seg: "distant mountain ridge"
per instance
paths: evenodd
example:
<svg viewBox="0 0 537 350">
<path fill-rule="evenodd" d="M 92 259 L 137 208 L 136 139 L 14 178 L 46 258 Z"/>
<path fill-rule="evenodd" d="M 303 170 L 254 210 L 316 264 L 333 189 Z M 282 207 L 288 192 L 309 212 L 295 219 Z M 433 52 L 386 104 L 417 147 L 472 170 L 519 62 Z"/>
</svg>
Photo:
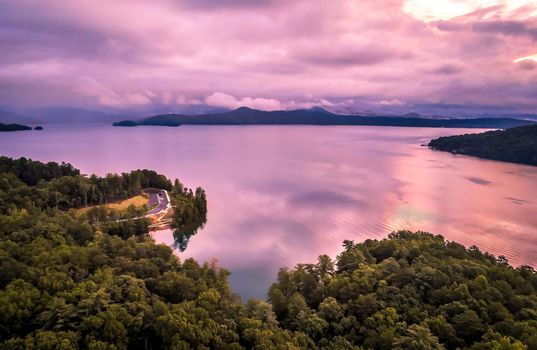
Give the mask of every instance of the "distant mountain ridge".
<svg viewBox="0 0 537 350">
<path fill-rule="evenodd" d="M 399 115 L 370 113 L 350 114 L 342 112 L 334 113 L 318 107 L 285 111 L 264 111 L 243 107 L 230 111 L 217 111 L 200 114 L 172 113 L 166 114 L 158 114 L 144 118 L 140 117 L 140 111 L 134 112 L 120 111 L 110 112 L 74 107 L 64 107 L 60 106 L 15 108 L 7 106 L 0 106 L 0 123 L 9 124 L 39 125 L 56 124 L 77 124 L 112 123 L 116 126 L 158 125 L 167 126 L 178 126 L 184 124 L 201 125 L 360 125 L 430 127 L 508 128 L 530 124 L 537 121 L 534 115 L 510 115 L 506 117 L 500 117 L 496 115 L 484 115 L 476 117 L 450 117 L 438 115 L 424 115 L 414 112 Z M 119 121 L 123 115 L 134 113 L 136 119 Z"/>
<path fill-rule="evenodd" d="M 410 114 L 403 116 L 360 116 L 335 114 L 318 107 L 310 109 L 302 109 L 286 111 L 262 111 L 245 107 L 241 107 L 235 110 L 227 112 L 197 115 L 173 114 L 161 114 L 138 120 L 125 120 L 112 124 L 116 126 L 134 126 L 141 125 L 164 126 L 195 125 L 352 125 L 426 127 L 477 128 L 508 128 L 532 124 L 535 121 L 511 118 L 476 118 L 462 119 L 448 118 L 442 119 L 438 118 L 432 119 Z"/>
</svg>

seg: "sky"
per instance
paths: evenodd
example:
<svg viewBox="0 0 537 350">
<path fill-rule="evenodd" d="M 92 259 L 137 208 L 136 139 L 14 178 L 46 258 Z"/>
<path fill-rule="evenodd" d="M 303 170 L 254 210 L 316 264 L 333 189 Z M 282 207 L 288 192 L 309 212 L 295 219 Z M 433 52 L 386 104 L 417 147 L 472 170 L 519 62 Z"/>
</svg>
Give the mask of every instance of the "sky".
<svg viewBox="0 0 537 350">
<path fill-rule="evenodd" d="M 0 0 L 0 105 L 18 107 L 53 106 L 74 106 L 99 110 L 194 112 L 215 109 L 231 109 L 243 106 L 265 110 L 307 108 L 318 106 L 337 112 L 355 113 L 380 112 L 414 112 L 438 114 L 537 113 L 537 0 L 189 0 L 75 0 Z"/>
</svg>

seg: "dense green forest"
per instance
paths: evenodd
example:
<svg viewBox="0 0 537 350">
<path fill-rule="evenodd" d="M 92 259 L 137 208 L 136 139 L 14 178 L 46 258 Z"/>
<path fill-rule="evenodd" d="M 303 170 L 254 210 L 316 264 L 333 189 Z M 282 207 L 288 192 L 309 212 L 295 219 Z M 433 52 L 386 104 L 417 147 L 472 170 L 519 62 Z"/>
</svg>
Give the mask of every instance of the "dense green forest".
<svg viewBox="0 0 537 350">
<path fill-rule="evenodd" d="M 460 348 L 483 349 L 531 349 L 537 349 L 537 275 L 532 267 L 526 266 L 515 269 L 509 266 L 506 257 L 495 258 L 474 246 L 467 249 L 458 243 L 445 241 L 443 237 L 421 232 L 417 233 L 402 231 L 390 234 L 384 241 L 370 240 L 357 244 L 351 241 L 344 241 L 344 250 L 334 262 L 327 256 L 320 256 L 317 264 L 301 264 L 292 270 L 282 269 L 269 292 L 269 297 L 280 325 L 286 329 L 303 332 L 318 345 L 338 344 L 341 349 L 352 349 L 354 345 L 360 345 L 365 349 L 456 349 Z"/>
<path fill-rule="evenodd" d="M 454 136 L 442 137 L 432 140 L 428 145 L 435 150 L 447 151 L 458 154 L 470 155 L 488 159 L 517 163 L 532 165 L 537 165 L 537 124 L 502 130 L 498 130 L 477 134 L 469 134 Z"/>
<path fill-rule="evenodd" d="M 108 230 L 106 225 L 118 218 L 105 207 L 97 206 L 81 216 L 73 209 L 88 201 L 102 203 L 136 192 L 138 185 L 162 185 L 172 192 L 172 202 L 185 204 L 174 214 L 175 228 L 184 228 L 202 218 L 207 209 L 204 190 L 189 191 L 178 181 L 172 183 L 161 175 L 147 171 L 135 171 L 141 182 L 132 179 L 132 173 L 106 177 L 84 176 L 69 164 L 46 163 L 1 158 L 0 177 L 0 349 L 100 349 L 115 350 L 138 349 L 504 349 L 537 349 L 537 275 L 531 266 L 512 268 L 504 257 L 498 258 L 427 233 L 397 232 L 382 240 L 368 240 L 362 243 L 345 241 L 343 252 L 333 261 L 323 254 L 316 264 L 299 264 L 293 270 L 282 269 L 268 293 L 268 301 L 254 300 L 245 303 L 232 293 L 227 281 L 228 271 L 217 266 L 178 259 L 167 246 L 155 244 L 146 234 L 129 234 L 127 229 Z M 84 196 L 79 184 L 94 186 L 97 194 Z M 130 212 L 131 218 L 141 215 L 137 208 L 129 208 Z"/>
<path fill-rule="evenodd" d="M 0 185 L 5 185 L 5 192 L 3 196 L 19 203 L 28 197 L 40 207 L 51 207 L 65 210 L 71 208 L 76 208 L 91 205 L 100 205 L 125 199 L 140 194 L 142 189 L 154 187 L 169 190 L 173 188 L 171 181 L 152 170 L 138 170 L 120 174 L 109 174 L 104 177 L 99 177 L 95 175 L 87 176 L 81 175 L 79 170 L 74 168 L 69 164 L 60 164 L 52 162 L 46 164 L 22 158 L 16 160 L 5 157 L 0 157 Z"/>
<path fill-rule="evenodd" d="M 0 179 L 0 349 L 211 349 L 240 349 L 265 344 L 267 349 L 273 347 L 298 349 L 313 345 L 305 334 L 280 329 L 267 302 L 255 301 L 243 305 L 232 293 L 227 283 L 228 271 L 206 264 L 200 265 L 192 259 L 180 261 L 166 245 L 157 245 L 146 235 L 130 235 L 128 228 L 106 230 L 109 220 L 114 217 L 106 207 L 95 207 L 82 216 L 73 209 L 85 202 L 83 194 L 96 190 L 96 196 L 86 196 L 99 203 L 123 197 L 138 190 L 138 181 L 132 181 L 132 174 L 84 177 L 69 164 L 43 163 L 22 159 L 1 158 Z M 172 192 L 172 202 L 186 204 L 177 211 L 185 216 L 173 223 L 177 230 L 190 223 L 202 211 L 206 211 L 205 194 L 199 187 L 194 193 L 177 181 L 173 184 L 162 176 L 150 171 L 135 171 L 135 177 L 141 176 L 140 186 L 167 188 Z M 199 198 L 191 202 L 187 198 Z"/>
</svg>

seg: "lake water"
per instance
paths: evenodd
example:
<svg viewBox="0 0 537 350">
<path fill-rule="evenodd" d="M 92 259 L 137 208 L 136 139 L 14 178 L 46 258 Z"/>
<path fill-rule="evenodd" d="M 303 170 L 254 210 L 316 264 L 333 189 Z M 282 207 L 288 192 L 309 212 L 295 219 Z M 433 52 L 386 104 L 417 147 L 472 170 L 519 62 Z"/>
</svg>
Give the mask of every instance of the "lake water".
<svg viewBox="0 0 537 350">
<path fill-rule="evenodd" d="M 209 206 L 208 221 L 204 229 L 191 238 L 185 251 L 176 253 L 182 258 L 193 257 L 200 261 L 218 260 L 218 264 L 232 271 L 230 281 L 233 289 L 244 297 L 264 297 L 279 268 L 302 262 L 314 262 L 319 254 L 337 255 L 345 238 L 360 241 L 370 238 L 380 238 L 397 229 L 424 230 L 439 234 L 468 246 L 474 244 L 484 251 L 507 256 L 514 265 L 537 265 L 537 168 L 432 151 L 421 145 L 438 136 L 474 132 L 482 130 L 344 126 L 205 126 L 114 128 L 107 126 L 52 126 L 41 132 L 0 133 L 0 154 L 15 157 L 24 156 L 43 161 L 68 161 L 86 173 L 120 172 L 138 168 L 153 169 L 171 178 L 178 178 L 188 187 L 202 186 L 207 191 Z M 174 245 L 172 232 L 164 230 L 152 234 L 156 241 Z"/>
</svg>

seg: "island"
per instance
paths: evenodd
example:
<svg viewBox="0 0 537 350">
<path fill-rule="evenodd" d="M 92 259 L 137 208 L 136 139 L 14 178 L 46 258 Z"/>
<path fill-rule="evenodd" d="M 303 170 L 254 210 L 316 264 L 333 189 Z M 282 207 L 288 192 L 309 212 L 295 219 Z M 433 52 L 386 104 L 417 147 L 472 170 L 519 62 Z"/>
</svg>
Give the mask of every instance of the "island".
<svg viewBox="0 0 537 350">
<path fill-rule="evenodd" d="M 168 246 L 155 244 L 148 233 L 153 215 L 158 222 L 170 213 L 172 228 L 189 230 L 206 219 L 207 206 L 205 192 L 200 188 L 194 191 L 151 170 L 135 170 L 128 173 L 84 176 L 70 164 L 0 157 L 0 348 L 5 349 L 406 349 L 531 349 L 537 348 L 537 274 L 531 266 L 511 267 L 504 256 L 495 257 L 473 246 L 468 248 L 430 233 L 402 231 L 395 232 L 380 240 L 344 241 L 341 253 L 334 259 L 322 254 L 315 263 L 298 264 L 294 269 L 282 268 L 268 292 L 268 299 L 244 302 L 233 293 L 228 283 L 229 272 L 213 263 L 202 263 L 177 257 Z"/>
<path fill-rule="evenodd" d="M 483 133 L 441 137 L 430 141 L 429 147 L 435 150 L 450 152 L 454 154 L 460 154 L 473 156 L 488 159 L 537 166 L 537 124 L 524 126 L 502 130 L 487 131 Z"/>
<path fill-rule="evenodd" d="M 41 131 L 43 130 L 43 127 L 41 126 L 36 126 L 32 129 L 36 130 Z"/>
<path fill-rule="evenodd" d="M 0 132 L 6 132 L 19 131 L 32 130 L 32 127 L 26 126 L 27 125 L 15 124 L 8 124 L 0 123 Z"/>
<path fill-rule="evenodd" d="M 413 114 L 402 116 L 381 116 L 347 115 L 335 114 L 320 108 L 303 109 L 286 111 L 262 111 L 244 107 L 229 112 L 197 115 L 171 114 L 156 115 L 136 121 L 132 120 L 124 120 L 112 124 L 116 126 L 126 126 L 130 127 L 139 125 L 150 126 L 165 126 L 176 127 L 182 125 L 348 125 L 381 126 L 424 127 L 476 128 L 508 128 L 531 124 L 535 121 L 511 118 L 472 118 L 468 119 L 450 118 L 433 118 L 417 117 Z"/>
<path fill-rule="evenodd" d="M 132 127 L 139 125 L 138 123 L 133 121 L 127 120 L 123 121 L 113 123 L 113 126 L 117 126 Z"/>
</svg>

